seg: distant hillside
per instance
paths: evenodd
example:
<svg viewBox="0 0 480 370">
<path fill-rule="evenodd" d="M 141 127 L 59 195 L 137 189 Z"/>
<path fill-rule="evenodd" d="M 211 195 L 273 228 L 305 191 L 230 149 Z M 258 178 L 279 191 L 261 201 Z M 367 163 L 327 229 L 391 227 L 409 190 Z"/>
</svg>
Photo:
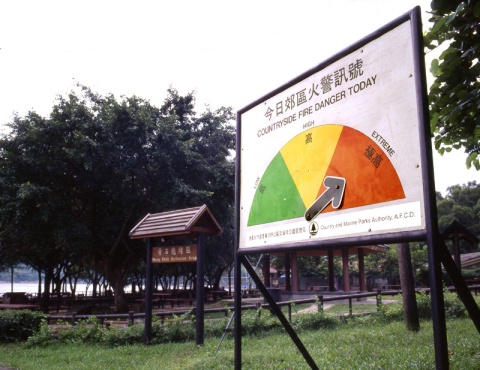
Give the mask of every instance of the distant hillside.
<svg viewBox="0 0 480 370">
<path fill-rule="evenodd" d="M 38 282 L 38 273 L 29 268 L 25 266 L 21 266 L 14 269 L 14 283 L 25 282 L 31 282 L 29 281 Z M 11 278 L 11 272 L 12 271 L 9 270 L 0 272 L 0 281 L 6 282 L 10 282 Z"/>
</svg>

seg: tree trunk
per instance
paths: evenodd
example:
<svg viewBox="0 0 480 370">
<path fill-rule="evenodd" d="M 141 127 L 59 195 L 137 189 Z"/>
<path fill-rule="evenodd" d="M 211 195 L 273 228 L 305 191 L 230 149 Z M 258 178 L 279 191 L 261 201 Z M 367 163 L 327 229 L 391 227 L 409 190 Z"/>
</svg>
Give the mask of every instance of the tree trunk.
<svg viewBox="0 0 480 370">
<path fill-rule="evenodd" d="M 114 286 L 114 293 L 115 309 L 117 313 L 124 313 L 128 312 L 128 305 L 125 296 L 124 286 L 125 286 L 123 279 L 117 277 Z"/>
<path fill-rule="evenodd" d="M 417 331 L 420 329 L 418 308 L 417 305 L 415 291 L 415 284 L 411 259 L 410 249 L 408 243 L 401 243 L 397 244 L 398 254 L 399 271 L 402 290 L 402 295 L 404 310 L 404 317 L 407 329 L 413 331 Z"/>
<path fill-rule="evenodd" d="M 47 268 L 45 272 L 44 287 L 44 291 L 43 296 L 41 300 L 41 308 L 43 312 L 48 314 L 49 310 L 50 300 L 50 287 L 53 275 L 53 269 L 49 268 Z"/>
<path fill-rule="evenodd" d="M 41 269 L 39 266 L 37 271 L 38 275 L 38 289 L 37 296 L 40 300 L 41 297 L 42 289 L 42 278 Z"/>
<path fill-rule="evenodd" d="M 12 264 L 11 269 L 11 278 L 10 276 L 11 284 L 11 291 L 13 294 L 14 290 L 14 267 Z"/>
<path fill-rule="evenodd" d="M 228 288 L 229 296 L 233 295 L 232 294 L 232 278 L 233 264 L 232 264 L 228 266 Z"/>
</svg>

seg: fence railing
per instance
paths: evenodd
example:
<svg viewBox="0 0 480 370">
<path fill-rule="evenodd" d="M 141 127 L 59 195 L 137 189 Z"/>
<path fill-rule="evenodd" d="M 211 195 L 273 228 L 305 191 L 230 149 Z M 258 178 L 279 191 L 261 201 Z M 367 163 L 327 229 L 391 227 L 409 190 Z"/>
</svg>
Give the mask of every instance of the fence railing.
<svg viewBox="0 0 480 370">
<path fill-rule="evenodd" d="M 94 318 L 98 319 L 103 326 L 106 323 L 116 322 L 125 323 L 130 326 L 137 320 L 143 320 L 145 317 L 145 313 L 136 313 L 132 312 L 121 314 L 108 314 L 86 315 L 79 314 L 51 315 L 47 316 L 47 324 L 60 321 L 74 325 L 78 321 Z M 319 312 L 323 311 L 324 302 L 349 300 L 349 313 L 352 314 L 353 310 L 353 301 L 356 299 L 371 297 L 376 297 L 377 302 L 377 306 L 379 306 L 381 291 L 370 293 L 361 293 L 348 295 L 334 296 L 328 296 L 318 295 L 314 298 L 277 302 L 278 307 L 287 307 L 290 322 L 292 318 L 292 306 L 302 304 L 310 304 L 317 303 Z M 154 312 L 153 315 L 158 317 L 161 321 L 174 316 L 179 316 L 187 314 L 195 315 L 195 307 L 183 310 L 175 310 Z M 223 313 L 226 317 L 235 310 L 230 307 L 225 307 L 221 308 L 204 308 L 204 314 Z M 252 304 L 242 305 L 242 310 L 257 310 L 261 308 L 269 309 L 269 303 Z"/>
<path fill-rule="evenodd" d="M 287 315 L 290 322 L 292 319 L 292 309 L 294 305 L 317 303 L 317 308 L 318 312 L 323 312 L 325 302 L 344 301 L 348 301 L 349 309 L 349 315 L 353 316 L 353 305 L 354 301 L 364 298 L 375 297 L 377 310 L 381 307 L 383 296 L 392 296 L 401 294 L 401 290 L 379 290 L 375 292 L 335 295 L 317 295 L 312 298 L 276 302 L 279 307 L 287 307 Z M 132 312 L 121 314 L 112 314 L 82 315 L 73 313 L 65 315 L 49 315 L 47 318 L 47 323 L 62 321 L 74 325 L 78 321 L 83 320 L 87 320 L 94 317 L 98 319 L 102 325 L 113 322 L 120 322 L 131 326 L 137 320 L 143 320 L 145 317 L 145 313 L 136 313 Z M 158 317 L 161 321 L 174 316 L 181 316 L 187 314 L 195 315 L 195 307 L 183 310 L 175 310 L 154 312 L 153 315 Z M 225 307 L 221 308 L 204 308 L 204 314 L 223 313 L 226 317 L 235 310 L 230 307 Z M 260 307 L 265 308 L 270 308 L 268 303 L 251 304 L 242 305 L 242 310 L 258 310 Z M 468 287 L 476 296 L 480 291 L 480 285 L 472 285 Z M 416 292 L 422 292 L 429 294 L 430 288 L 419 288 Z M 449 287 L 448 290 L 455 291 L 455 288 Z"/>
</svg>

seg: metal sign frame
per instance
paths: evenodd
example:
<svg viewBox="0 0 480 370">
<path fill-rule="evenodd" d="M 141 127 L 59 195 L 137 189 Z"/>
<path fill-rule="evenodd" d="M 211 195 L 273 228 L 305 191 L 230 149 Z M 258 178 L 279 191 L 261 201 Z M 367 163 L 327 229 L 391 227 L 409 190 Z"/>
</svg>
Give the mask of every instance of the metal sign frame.
<svg viewBox="0 0 480 370">
<path fill-rule="evenodd" d="M 237 149 L 236 203 L 239 240 L 237 251 L 244 254 L 325 248 L 332 247 L 421 240 L 426 238 L 429 215 L 427 195 L 432 188 L 432 160 L 427 156 L 431 149 L 423 63 L 423 50 L 419 50 L 414 21 L 407 15 L 391 23 L 237 112 Z"/>
<path fill-rule="evenodd" d="M 432 152 L 428 107 L 420 7 L 417 7 L 314 68 L 249 105 L 237 113 L 237 140 L 236 187 L 235 204 L 236 208 L 235 257 L 235 324 L 234 328 L 235 342 L 235 369 L 241 369 L 241 265 L 248 267 L 247 254 L 270 252 L 289 252 L 295 250 L 303 250 L 325 248 L 345 248 L 351 246 L 368 245 L 378 243 L 392 243 L 425 240 L 428 246 L 429 272 L 431 291 L 432 312 L 434 335 L 435 359 L 437 369 L 448 369 L 449 365 L 441 270 L 441 247 L 441 238 L 438 230 Z M 313 242 L 304 239 L 300 241 L 288 240 L 284 243 L 268 245 L 257 245 L 253 248 L 245 248 L 245 216 L 243 207 L 249 202 L 243 204 L 243 189 L 248 186 L 259 186 L 258 182 L 251 184 L 242 183 L 243 158 L 246 154 L 242 145 L 243 115 L 255 107 L 262 105 L 268 106 L 268 100 L 280 93 L 347 56 L 406 23 L 410 31 L 413 63 L 413 71 L 409 77 L 412 81 L 416 100 L 413 108 L 416 112 L 416 133 L 420 150 L 417 166 L 420 172 L 415 184 L 421 195 L 417 200 L 421 202 L 422 221 L 419 227 L 408 227 L 391 232 L 383 231 L 372 235 L 362 232 L 344 237 L 336 236 L 318 239 Z M 287 324 L 283 325 L 312 369 L 318 368 L 295 333 L 291 334 Z M 257 276 L 256 282 L 267 300 L 280 317 L 284 314 L 280 310 L 275 310 L 276 305 L 270 294 Z M 323 205 L 316 202 L 324 194 L 320 192 L 318 197 L 312 205 L 319 213 Z M 281 124 L 291 125 L 294 119 L 291 117 Z M 338 206 L 342 203 L 333 199 L 335 194 L 332 194 L 332 200 Z M 274 147 L 273 153 L 280 152 Z M 335 188 L 341 185 L 334 183 Z M 412 147 L 417 143 L 409 143 Z M 251 274 L 257 275 L 252 269 Z M 276 129 L 277 125 L 269 129 Z M 267 107 L 266 112 L 270 113 Z"/>
</svg>

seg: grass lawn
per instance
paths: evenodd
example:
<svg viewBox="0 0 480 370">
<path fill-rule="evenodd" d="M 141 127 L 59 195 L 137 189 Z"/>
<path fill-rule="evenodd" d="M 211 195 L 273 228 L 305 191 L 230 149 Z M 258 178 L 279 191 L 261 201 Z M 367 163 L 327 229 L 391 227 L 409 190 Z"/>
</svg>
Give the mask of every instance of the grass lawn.
<svg viewBox="0 0 480 370">
<path fill-rule="evenodd" d="M 219 343 L 220 338 L 208 338 L 203 346 L 197 347 L 194 342 L 164 344 L 147 346 L 137 345 L 114 347 L 73 343 L 69 344 L 56 344 L 43 347 L 26 348 L 24 344 L 0 345 L 0 364 L 4 367 L 26 370 L 53 369 L 192 369 L 234 369 L 234 341 L 230 333 L 215 355 L 215 350 Z M 408 332 L 402 322 L 383 323 L 372 316 L 348 319 L 333 329 L 309 330 L 297 332 L 299 336 L 308 349 L 320 369 L 435 369 L 432 326 L 430 321 L 422 321 L 420 332 Z M 310 369 L 287 334 L 282 330 L 272 332 L 266 332 L 253 336 L 244 336 L 242 340 L 242 351 L 243 369 Z M 448 319 L 447 324 L 450 364 L 451 369 L 473 370 L 480 369 L 480 336 L 470 319 Z"/>
</svg>

